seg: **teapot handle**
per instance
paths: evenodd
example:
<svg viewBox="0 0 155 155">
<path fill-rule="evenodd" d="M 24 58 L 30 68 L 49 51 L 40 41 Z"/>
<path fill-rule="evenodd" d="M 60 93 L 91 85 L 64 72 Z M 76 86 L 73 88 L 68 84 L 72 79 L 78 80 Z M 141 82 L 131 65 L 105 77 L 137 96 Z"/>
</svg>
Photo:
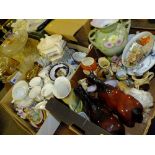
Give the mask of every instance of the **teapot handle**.
<svg viewBox="0 0 155 155">
<path fill-rule="evenodd" d="M 94 45 L 96 45 L 95 40 L 94 42 L 95 37 L 95 33 L 97 30 L 98 29 L 94 29 L 90 31 L 88 35 L 89 41 Z"/>
<path fill-rule="evenodd" d="M 128 33 L 129 33 L 131 25 L 131 19 L 127 19 L 127 21 L 123 21 L 122 19 L 120 20 L 121 22 L 125 27 L 126 28 Z"/>
</svg>

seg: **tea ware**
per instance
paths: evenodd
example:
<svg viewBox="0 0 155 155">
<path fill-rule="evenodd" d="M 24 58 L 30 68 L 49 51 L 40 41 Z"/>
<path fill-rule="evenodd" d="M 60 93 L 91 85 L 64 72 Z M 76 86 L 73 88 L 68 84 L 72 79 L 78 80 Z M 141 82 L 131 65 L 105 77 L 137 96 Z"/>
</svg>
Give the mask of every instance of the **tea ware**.
<svg viewBox="0 0 155 155">
<path fill-rule="evenodd" d="M 101 57 L 98 59 L 98 63 L 101 69 L 101 72 L 105 73 L 103 74 L 107 76 L 107 78 L 113 76 L 113 73 L 110 65 L 110 61 L 106 58 L 105 57 Z"/>
<path fill-rule="evenodd" d="M 135 67 L 127 68 L 127 73 L 130 75 L 141 76 L 146 72 L 152 68 L 155 64 L 155 51 L 152 51 L 146 58 L 145 57 L 143 61 L 142 61 L 137 65 Z"/>
<path fill-rule="evenodd" d="M 31 106 L 33 104 L 33 100 L 27 96 L 27 97 L 21 100 L 18 100 L 14 102 L 14 104 L 16 107 L 17 108 L 25 108 Z"/>
<path fill-rule="evenodd" d="M 96 19 L 91 22 L 92 25 L 96 27 L 97 25 L 97 27 L 90 31 L 88 37 L 90 42 L 98 49 L 104 54 L 107 56 L 112 56 L 121 54 L 128 40 L 128 35 L 131 23 L 131 20 L 125 20 L 127 21 L 112 19 Z"/>
<path fill-rule="evenodd" d="M 41 109 L 45 110 L 45 105 L 46 107 L 47 102 L 48 101 L 44 100 L 40 102 L 35 106 L 35 109 Z"/>
<path fill-rule="evenodd" d="M 122 68 L 116 72 L 116 76 L 118 80 L 126 80 L 128 78 L 127 71 L 124 69 Z"/>
<path fill-rule="evenodd" d="M 94 27 L 99 28 L 107 27 L 114 24 L 120 20 L 116 19 L 105 19 L 107 20 L 103 19 L 93 19 L 90 24 Z"/>
<path fill-rule="evenodd" d="M 150 53 L 153 47 L 154 43 L 153 35 L 149 32 L 145 31 L 146 32 L 142 32 L 134 36 L 127 44 L 123 51 L 122 58 L 122 62 L 124 66 L 128 68 L 132 68 L 136 66 L 144 60 Z M 140 43 L 140 40 L 146 38 L 144 37 L 148 37 L 150 38 L 146 44 L 142 43 Z"/>
<path fill-rule="evenodd" d="M 28 111 L 27 114 L 27 118 L 30 122 L 30 123 L 33 127 L 38 128 L 41 126 L 45 119 L 46 119 L 47 115 L 45 110 L 37 109 L 32 109 Z"/>
<path fill-rule="evenodd" d="M 97 69 L 97 65 L 95 59 L 91 57 L 85 57 L 81 62 L 81 66 L 83 70 L 83 71 L 87 76 L 90 72 L 91 71 L 95 71 Z"/>
<path fill-rule="evenodd" d="M 75 54 L 74 52 L 72 56 L 74 60 L 78 63 L 79 63 L 83 60 L 82 59 L 86 57 L 86 53 L 82 52 L 75 52 Z"/>
<path fill-rule="evenodd" d="M 53 92 L 55 88 L 53 85 L 54 84 L 48 83 L 44 85 L 41 91 L 41 95 L 47 99 L 49 99 L 53 97 Z"/>
<path fill-rule="evenodd" d="M 42 87 L 43 86 L 43 82 L 41 78 L 42 77 L 34 77 L 34 79 L 33 77 L 29 83 L 30 87 L 38 86 Z"/>
<path fill-rule="evenodd" d="M 34 86 L 29 92 L 29 98 L 33 99 L 38 98 L 42 97 L 41 96 L 41 87 L 39 86 Z"/>
<path fill-rule="evenodd" d="M 18 82 L 13 86 L 12 93 L 13 101 L 25 99 L 24 98 L 28 95 L 29 87 L 26 81 L 22 80 Z"/>
<path fill-rule="evenodd" d="M 71 90 L 71 86 L 70 82 L 66 77 L 62 76 L 60 77 L 59 77 L 55 80 L 54 85 L 53 93 L 56 98 L 61 99 L 65 98 L 66 97 L 70 94 Z"/>
<path fill-rule="evenodd" d="M 70 69 L 68 65 L 64 63 L 60 63 L 56 64 L 52 66 L 50 72 L 49 70 L 49 75 L 52 81 L 53 79 L 53 81 L 58 77 L 63 76 L 67 77 L 69 75 Z"/>
</svg>

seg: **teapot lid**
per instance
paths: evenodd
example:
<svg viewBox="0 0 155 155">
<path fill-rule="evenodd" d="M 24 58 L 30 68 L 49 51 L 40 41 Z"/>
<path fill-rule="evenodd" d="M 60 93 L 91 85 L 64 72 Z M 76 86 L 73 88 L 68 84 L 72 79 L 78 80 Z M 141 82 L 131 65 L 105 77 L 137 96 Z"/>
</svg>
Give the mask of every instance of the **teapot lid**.
<svg viewBox="0 0 155 155">
<path fill-rule="evenodd" d="M 120 20 L 118 19 L 93 19 L 90 24 L 95 27 L 98 28 L 103 28 L 111 25 L 118 22 Z"/>
</svg>

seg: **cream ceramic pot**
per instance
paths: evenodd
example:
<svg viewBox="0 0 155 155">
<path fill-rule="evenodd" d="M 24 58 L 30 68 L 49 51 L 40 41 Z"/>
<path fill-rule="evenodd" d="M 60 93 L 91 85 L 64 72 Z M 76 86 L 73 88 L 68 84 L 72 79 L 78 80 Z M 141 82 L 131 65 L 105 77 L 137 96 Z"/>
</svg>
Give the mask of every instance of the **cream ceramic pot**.
<svg viewBox="0 0 155 155">
<path fill-rule="evenodd" d="M 97 20 L 94 23 L 92 20 L 91 25 L 97 27 L 90 31 L 88 37 L 90 42 L 98 49 L 104 54 L 107 56 L 112 56 L 122 54 L 120 53 L 124 50 L 123 49 L 127 43 L 128 39 L 128 34 L 130 29 L 131 21 L 132 20 L 128 20 L 124 22 L 123 20 L 111 20 L 105 19 L 107 20 L 103 20 L 98 24 L 94 24 Z"/>
</svg>

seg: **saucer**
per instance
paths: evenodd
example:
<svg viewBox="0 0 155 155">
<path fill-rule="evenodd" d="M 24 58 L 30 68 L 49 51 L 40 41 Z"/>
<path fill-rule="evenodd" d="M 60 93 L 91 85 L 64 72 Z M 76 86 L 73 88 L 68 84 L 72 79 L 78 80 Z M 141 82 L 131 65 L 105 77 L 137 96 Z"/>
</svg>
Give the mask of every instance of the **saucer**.
<svg viewBox="0 0 155 155">
<path fill-rule="evenodd" d="M 70 69 L 68 65 L 64 63 L 60 63 L 53 65 L 49 72 L 49 75 L 52 81 L 53 80 L 54 82 L 55 79 L 61 76 L 67 77 L 69 75 Z"/>
</svg>

